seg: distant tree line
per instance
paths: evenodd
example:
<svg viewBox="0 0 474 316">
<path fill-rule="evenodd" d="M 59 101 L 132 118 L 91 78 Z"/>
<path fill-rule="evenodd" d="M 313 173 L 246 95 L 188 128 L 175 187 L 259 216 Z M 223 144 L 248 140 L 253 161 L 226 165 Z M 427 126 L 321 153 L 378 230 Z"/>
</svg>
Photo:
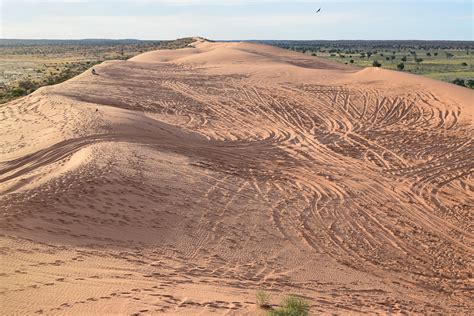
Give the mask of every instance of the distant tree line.
<svg viewBox="0 0 474 316">
<path fill-rule="evenodd" d="M 387 49 L 391 48 L 396 49 L 419 49 L 423 50 L 444 49 L 461 49 L 470 50 L 474 49 L 474 41 L 431 41 L 409 40 L 256 40 L 253 42 L 257 42 L 286 48 L 297 47 L 309 49 L 316 47 L 331 47 L 334 49 L 359 49 L 366 50 L 370 48 L 379 49 Z"/>
</svg>

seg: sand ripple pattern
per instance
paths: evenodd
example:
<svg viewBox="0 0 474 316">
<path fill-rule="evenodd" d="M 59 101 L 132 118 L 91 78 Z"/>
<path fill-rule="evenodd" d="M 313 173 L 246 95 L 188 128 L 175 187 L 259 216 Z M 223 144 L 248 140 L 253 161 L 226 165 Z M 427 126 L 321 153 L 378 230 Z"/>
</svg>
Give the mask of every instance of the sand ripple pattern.
<svg viewBox="0 0 474 316">
<path fill-rule="evenodd" d="M 107 63 L 99 67 L 100 76 L 84 75 L 0 108 L 0 133 L 12 136 L 2 142 L 2 152 L 7 158 L 0 161 L 1 227 L 6 245 L 16 249 L 12 257 L 22 262 L 23 253 L 36 249 L 41 252 L 60 255 L 68 244 L 72 249 L 56 266 L 75 264 L 93 269 L 104 269 L 96 258 L 103 257 L 115 270 L 101 270 L 106 283 L 119 277 L 137 284 L 135 289 L 114 290 L 113 285 L 99 293 L 34 311 L 41 313 L 88 312 L 99 302 L 138 298 L 128 311 L 137 313 L 194 311 L 252 313 L 254 305 L 249 298 L 208 301 L 198 297 L 180 297 L 180 293 L 195 291 L 193 282 L 212 292 L 213 288 L 243 290 L 262 287 L 278 293 L 295 291 L 311 299 L 314 311 L 364 312 L 373 311 L 452 312 L 472 311 L 473 227 L 474 154 L 472 109 L 418 85 L 395 93 L 380 86 L 350 84 L 351 72 L 342 74 L 348 83 L 330 84 L 320 80 L 273 80 L 250 68 L 229 73 L 185 63 L 143 63 L 130 61 Z M 12 271 L 1 274 L 11 284 L 2 288 L 2 295 L 18 301 L 18 292 L 38 291 L 52 282 L 12 284 Z M 52 133 L 47 146 L 33 147 L 46 141 L 30 135 L 15 138 L 15 126 L 37 125 Z M 87 150 L 88 160 L 75 169 L 67 168 L 68 159 Z M 27 270 L 53 276 L 46 260 L 32 259 L 36 267 Z M 93 277 L 74 272 L 76 287 Z M 288 73 L 303 71 L 298 63 L 289 64 Z M 319 274 L 342 275 L 340 281 L 328 280 Z M 129 269 L 135 276 L 113 272 Z M 272 53 L 260 54 L 269 59 Z M 37 180 L 49 175 L 48 181 Z"/>
</svg>

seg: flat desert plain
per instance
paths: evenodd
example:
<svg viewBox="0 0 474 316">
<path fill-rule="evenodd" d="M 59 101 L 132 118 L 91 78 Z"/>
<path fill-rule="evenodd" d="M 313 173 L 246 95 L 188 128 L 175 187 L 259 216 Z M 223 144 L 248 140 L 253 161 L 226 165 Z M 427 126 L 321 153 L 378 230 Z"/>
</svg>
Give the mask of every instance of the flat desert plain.
<svg viewBox="0 0 474 316">
<path fill-rule="evenodd" d="M 375 68 L 361 69 L 261 44 L 209 42 L 199 38 L 189 48 L 144 53 L 126 61 L 108 61 L 96 67 L 97 76 L 88 71 L 62 84 L 42 88 L 30 95 L 0 106 L 0 229 L 1 233 L 0 300 L 1 314 L 92 315 L 120 314 L 261 315 L 266 313 L 254 303 L 257 290 L 266 290 L 274 307 L 288 294 L 296 294 L 311 303 L 311 314 L 411 313 L 469 314 L 474 310 L 473 295 L 473 172 L 474 162 L 473 122 L 474 92 L 468 89 L 404 73 Z"/>
</svg>

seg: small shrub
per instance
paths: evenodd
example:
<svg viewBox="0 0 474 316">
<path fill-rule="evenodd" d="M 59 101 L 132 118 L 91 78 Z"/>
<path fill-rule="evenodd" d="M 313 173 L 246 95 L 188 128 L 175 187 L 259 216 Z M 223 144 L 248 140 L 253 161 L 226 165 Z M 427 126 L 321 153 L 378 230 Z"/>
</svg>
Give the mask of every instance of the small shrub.
<svg viewBox="0 0 474 316">
<path fill-rule="evenodd" d="M 285 301 L 283 306 L 290 310 L 294 311 L 299 312 L 300 315 L 303 315 L 308 314 L 309 310 L 309 303 L 305 300 L 301 298 L 294 296 L 289 296 Z"/>
<path fill-rule="evenodd" d="M 352 65 L 354 62 L 354 60 L 352 59 L 349 61 Z"/>
<path fill-rule="evenodd" d="M 11 96 L 14 97 L 18 97 L 26 95 L 26 91 L 24 89 L 20 88 L 16 88 L 12 90 L 11 91 Z"/>
<path fill-rule="evenodd" d="M 32 81 L 28 79 L 26 80 L 19 81 L 18 85 L 19 87 L 20 88 L 26 91 L 33 90 L 36 88 L 36 84 Z"/>
<path fill-rule="evenodd" d="M 467 82 L 467 87 L 468 87 L 472 89 L 474 89 L 474 81 L 473 79 L 469 79 Z"/>
<path fill-rule="evenodd" d="M 269 299 L 270 301 L 270 295 L 266 292 L 262 290 L 261 290 L 256 293 L 256 302 L 258 307 L 266 309 L 270 308 Z"/>
<path fill-rule="evenodd" d="M 268 315 L 273 316 L 305 316 L 309 315 L 309 303 L 305 300 L 296 296 L 290 295 L 284 300 L 282 305 L 279 308 L 269 311 Z"/>
<path fill-rule="evenodd" d="M 397 65 L 397 69 L 401 71 L 402 70 L 406 67 L 405 66 L 403 62 L 398 64 Z"/>
<path fill-rule="evenodd" d="M 404 56 L 400 59 L 404 62 L 408 61 L 407 60 L 407 57 L 405 56 Z"/>
<path fill-rule="evenodd" d="M 467 86 L 465 84 L 465 80 L 463 79 L 457 78 L 453 80 L 452 83 L 460 86 L 465 86 L 463 87 Z"/>
<path fill-rule="evenodd" d="M 464 63 L 463 61 L 462 66 L 468 66 L 468 65 L 465 61 Z"/>
<path fill-rule="evenodd" d="M 373 67 L 380 67 L 383 65 L 380 63 L 376 60 L 374 60 L 373 65 Z"/>
</svg>

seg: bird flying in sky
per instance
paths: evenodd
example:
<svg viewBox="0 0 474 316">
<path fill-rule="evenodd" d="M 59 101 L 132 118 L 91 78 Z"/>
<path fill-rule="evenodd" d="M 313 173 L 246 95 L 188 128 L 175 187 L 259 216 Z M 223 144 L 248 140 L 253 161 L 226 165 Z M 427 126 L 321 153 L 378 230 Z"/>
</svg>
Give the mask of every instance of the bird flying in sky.
<svg viewBox="0 0 474 316">
<path fill-rule="evenodd" d="M 315 12 L 318 13 L 321 11 L 321 8 L 320 8 Z"/>
</svg>

